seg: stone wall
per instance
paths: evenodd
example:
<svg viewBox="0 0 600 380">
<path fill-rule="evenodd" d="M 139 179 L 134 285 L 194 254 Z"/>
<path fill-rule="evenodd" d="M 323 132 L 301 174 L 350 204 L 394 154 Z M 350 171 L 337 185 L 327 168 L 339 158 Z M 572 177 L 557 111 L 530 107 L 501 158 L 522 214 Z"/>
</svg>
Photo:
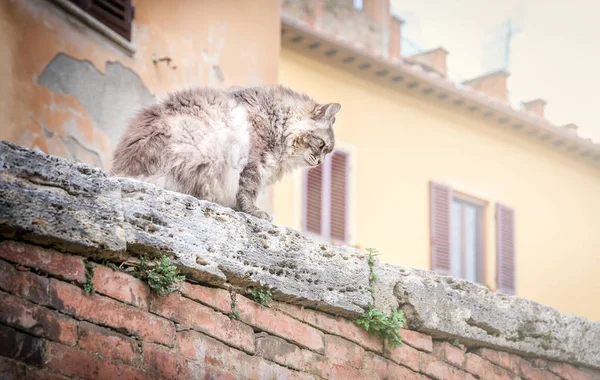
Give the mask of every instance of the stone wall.
<svg viewBox="0 0 600 380">
<path fill-rule="evenodd" d="M 600 323 L 574 316 L 562 315 L 551 308 L 517 297 L 493 293 L 486 288 L 465 281 L 405 267 L 377 263 L 374 269 L 379 276 L 375 288 L 376 306 L 382 309 L 401 308 L 408 317 L 408 329 L 400 331 L 405 345 L 394 349 L 387 348 L 382 340 L 368 334 L 353 322 L 372 300 L 369 290 L 369 268 L 364 254 L 352 248 L 319 243 L 285 228 L 185 195 L 166 191 L 142 182 L 108 176 L 98 169 L 39 153 L 8 143 L 0 143 L 0 364 L 0 378 L 5 379 L 153 379 L 322 378 L 333 379 L 600 379 Z M 160 253 L 170 255 L 187 278 L 174 293 L 164 297 L 151 292 L 147 285 L 114 265 L 136 262 L 140 255 L 154 255 Z M 255 286 L 271 289 L 274 300 L 261 307 L 244 295 Z M 240 319 L 229 318 L 234 294 Z M 86 270 L 85 259 L 95 263 L 93 274 Z M 96 293 L 87 293 L 82 288 L 91 281 Z"/>
</svg>

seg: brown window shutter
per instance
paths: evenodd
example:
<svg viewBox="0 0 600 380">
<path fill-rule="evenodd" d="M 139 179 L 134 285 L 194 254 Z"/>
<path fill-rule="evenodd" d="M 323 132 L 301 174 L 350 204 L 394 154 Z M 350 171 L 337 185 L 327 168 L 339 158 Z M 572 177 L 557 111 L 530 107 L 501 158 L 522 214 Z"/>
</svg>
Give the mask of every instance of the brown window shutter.
<svg viewBox="0 0 600 380">
<path fill-rule="evenodd" d="M 441 274 L 450 275 L 451 271 L 451 255 L 450 229 L 451 211 L 452 191 L 450 187 L 439 183 L 430 182 L 430 206 L 431 260 L 431 269 Z"/>
<path fill-rule="evenodd" d="M 515 231 L 514 210 L 501 204 L 497 204 L 496 213 L 496 221 L 497 267 L 497 278 L 498 290 L 505 293 L 512 294 L 516 294 L 515 247 Z"/>
<path fill-rule="evenodd" d="M 347 182 L 348 176 L 348 157 L 346 153 L 336 152 L 331 157 L 331 183 L 330 216 L 330 237 L 338 241 L 343 242 L 347 242 L 347 216 L 348 186 Z"/>
<path fill-rule="evenodd" d="M 323 165 L 311 169 L 307 171 L 305 186 L 306 186 L 305 193 L 305 209 L 304 222 L 306 231 L 318 234 L 322 234 L 322 207 L 323 173 Z"/>
<path fill-rule="evenodd" d="M 131 0 L 70 0 L 99 21 L 107 26 L 114 31 L 128 40 L 131 40 L 131 29 L 134 11 Z"/>
</svg>

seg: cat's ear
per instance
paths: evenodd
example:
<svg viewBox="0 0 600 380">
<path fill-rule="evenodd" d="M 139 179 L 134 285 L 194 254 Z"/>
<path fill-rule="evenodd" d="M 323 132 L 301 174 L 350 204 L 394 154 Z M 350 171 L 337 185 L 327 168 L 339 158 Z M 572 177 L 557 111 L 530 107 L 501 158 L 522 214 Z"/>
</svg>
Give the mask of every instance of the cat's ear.
<svg viewBox="0 0 600 380">
<path fill-rule="evenodd" d="M 330 119 L 334 117 L 341 108 L 341 105 L 338 103 L 329 103 L 318 106 L 315 110 L 313 117 L 314 120 L 326 119 Z"/>
</svg>

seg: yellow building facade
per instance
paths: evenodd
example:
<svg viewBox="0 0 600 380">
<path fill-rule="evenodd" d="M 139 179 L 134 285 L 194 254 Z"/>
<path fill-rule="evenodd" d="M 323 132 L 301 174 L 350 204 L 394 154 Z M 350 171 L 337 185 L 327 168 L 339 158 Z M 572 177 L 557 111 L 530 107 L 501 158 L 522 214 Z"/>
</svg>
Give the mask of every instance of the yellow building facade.
<svg viewBox="0 0 600 380">
<path fill-rule="evenodd" d="M 364 74 L 345 69 L 321 54 L 301 50 L 284 41 L 280 57 L 279 76 L 280 83 L 305 92 L 323 102 L 338 102 L 343 106 L 336 119 L 337 147 L 350 153 L 348 180 L 348 243 L 362 247 L 375 247 L 381 252 L 380 259 L 386 262 L 423 269 L 432 269 L 432 251 L 430 186 L 432 182 L 448 185 L 456 196 L 478 203 L 481 208 L 480 254 L 481 276 L 478 281 L 495 290 L 498 286 L 498 230 L 496 210 L 498 203 L 510 207 L 514 213 L 514 262 L 516 294 L 555 307 L 560 311 L 600 320 L 600 171 L 600 167 L 591 160 L 557 149 L 554 144 L 530 137 L 519 128 L 504 125 L 451 102 L 440 101 L 423 91 L 414 91 L 405 83 L 396 87 L 380 82 L 372 72 Z M 276 223 L 303 230 L 304 174 L 299 173 L 283 179 L 274 189 L 274 214 Z"/>
</svg>

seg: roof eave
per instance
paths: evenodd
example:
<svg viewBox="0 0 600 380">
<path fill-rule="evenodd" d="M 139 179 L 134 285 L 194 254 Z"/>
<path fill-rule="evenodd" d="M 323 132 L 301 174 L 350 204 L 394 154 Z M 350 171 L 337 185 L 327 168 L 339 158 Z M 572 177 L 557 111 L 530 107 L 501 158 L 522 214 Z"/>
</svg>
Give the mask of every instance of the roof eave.
<svg viewBox="0 0 600 380">
<path fill-rule="evenodd" d="M 419 64 L 409 64 L 401 60 L 393 61 L 376 55 L 345 42 L 325 35 L 289 17 L 282 15 L 282 44 L 331 61 L 336 60 L 353 71 L 357 71 L 365 77 L 371 76 L 378 79 L 389 80 L 392 85 L 404 87 L 430 97 L 436 101 L 448 103 L 458 107 L 462 107 L 473 113 L 506 126 L 527 138 L 536 139 L 554 149 L 570 155 L 576 155 L 600 167 L 600 146 L 551 124 L 547 120 L 513 108 L 499 100 L 465 87 L 460 88 L 438 74 L 419 69 Z"/>
</svg>

